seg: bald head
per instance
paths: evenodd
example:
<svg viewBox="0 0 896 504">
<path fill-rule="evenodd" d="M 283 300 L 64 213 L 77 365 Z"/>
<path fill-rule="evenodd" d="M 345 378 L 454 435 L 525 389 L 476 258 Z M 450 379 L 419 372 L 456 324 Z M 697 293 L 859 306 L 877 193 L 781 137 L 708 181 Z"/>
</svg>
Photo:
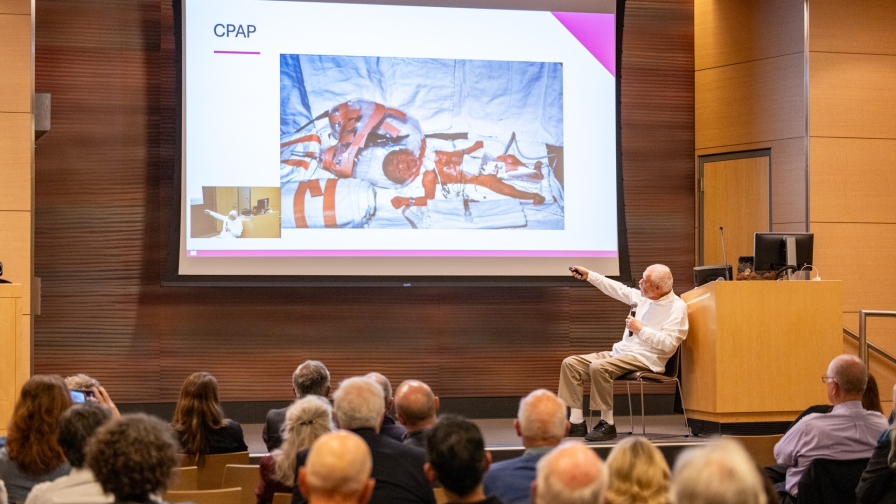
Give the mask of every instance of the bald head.
<svg viewBox="0 0 896 504">
<path fill-rule="evenodd" d="M 435 424 L 437 412 L 439 408 L 438 398 L 434 396 L 432 389 L 424 382 L 416 380 L 407 380 L 396 389 L 395 398 L 396 419 L 411 432 L 424 430 Z"/>
<path fill-rule="evenodd" d="M 546 455 L 538 462 L 536 483 L 533 489 L 533 502 L 540 504 L 590 504 L 601 502 L 606 484 L 606 479 L 603 464 L 593 450 L 581 443 L 567 443 L 559 446 Z"/>
<path fill-rule="evenodd" d="M 365 503 L 369 500 L 375 481 L 370 477 L 372 469 L 372 459 L 370 449 L 364 440 L 356 434 L 345 430 L 340 430 L 331 433 L 327 433 L 318 438 L 311 447 L 304 466 L 299 469 L 299 484 L 302 492 L 310 503 L 329 501 Z"/>
<path fill-rule="evenodd" d="M 867 384 L 867 372 L 862 360 L 853 355 L 844 354 L 834 358 L 828 368 L 827 376 L 833 378 L 834 382 L 833 387 L 828 388 L 830 398 L 833 405 L 842 402 L 856 400 L 860 400 Z"/>
<path fill-rule="evenodd" d="M 566 418 L 566 404 L 553 393 L 544 389 L 534 391 L 521 400 L 515 425 L 518 433 L 522 438 L 524 446 L 528 448 L 540 446 L 557 446 L 568 433 L 569 425 Z"/>
<path fill-rule="evenodd" d="M 377 372 L 371 372 L 364 376 L 364 377 L 373 381 L 381 387 L 384 395 L 384 403 L 386 412 L 391 411 L 394 401 L 392 393 L 392 389 L 390 381 L 383 375 Z"/>
</svg>

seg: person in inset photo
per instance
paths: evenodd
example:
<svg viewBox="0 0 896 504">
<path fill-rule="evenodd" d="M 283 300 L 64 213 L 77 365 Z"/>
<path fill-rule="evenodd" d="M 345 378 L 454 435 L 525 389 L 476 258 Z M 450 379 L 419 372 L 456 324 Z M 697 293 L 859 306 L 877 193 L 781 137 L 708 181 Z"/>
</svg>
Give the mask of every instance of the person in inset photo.
<svg viewBox="0 0 896 504">
<path fill-rule="evenodd" d="M 216 213 L 206 209 L 205 213 L 219 220 L 223 221 L 222 231 L 218 236 L 218 238 L 237 238 L 241 236 L 243 232 L 243 225 L 239 218 L 236 210 L 231 210 L 227 216 Z"/>
</svg>

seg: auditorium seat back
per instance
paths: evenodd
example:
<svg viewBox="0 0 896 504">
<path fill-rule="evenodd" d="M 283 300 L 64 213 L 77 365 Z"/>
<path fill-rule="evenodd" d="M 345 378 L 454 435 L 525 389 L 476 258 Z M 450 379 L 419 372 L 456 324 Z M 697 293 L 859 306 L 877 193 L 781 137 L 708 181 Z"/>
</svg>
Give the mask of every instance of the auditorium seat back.
<svg viewBox="0 0 896 504">
<path fill-rule="evenodd" d="M 857 500 L 855 492 L 862 474 L 868 463 L 869 458 L 845 460 L 816 459 L 811 462 L 802 476 L 798 484 L 798 504 L 854 504 Z"/>
</svg>

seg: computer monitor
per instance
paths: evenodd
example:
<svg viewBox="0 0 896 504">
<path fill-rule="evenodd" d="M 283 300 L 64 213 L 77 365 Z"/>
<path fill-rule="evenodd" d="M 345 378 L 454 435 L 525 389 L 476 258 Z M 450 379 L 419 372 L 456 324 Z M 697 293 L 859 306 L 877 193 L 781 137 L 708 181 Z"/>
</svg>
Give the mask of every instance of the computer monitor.
<svg viewBox="0 0 896 504">
<path fill-rule="evenodd" d="M 787 266 L 795 266 L 797 271 L 807 265 L 813 264 L 813 255 L 814 237 L 813 233 L 790 233 L 779 232 L 775 233 L 754 233 L 754 271 L 776 271 Z"/>
<path fill-rule="evenodd" d="M 257 200 L 257 204 L 255 208 L 256 209 L 256 213 L 260 213 L 267 210 L 269 207 L 269 198 L 263 198 Z"/>
</svg>

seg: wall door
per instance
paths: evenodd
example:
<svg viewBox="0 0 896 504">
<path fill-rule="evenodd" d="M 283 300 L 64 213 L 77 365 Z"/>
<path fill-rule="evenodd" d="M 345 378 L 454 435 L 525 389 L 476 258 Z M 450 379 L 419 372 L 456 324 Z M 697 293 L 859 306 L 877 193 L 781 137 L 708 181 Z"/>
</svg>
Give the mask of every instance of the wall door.
<svg viewBox="0 0 896 504">
<path fill-rule="evenodd" d="M 698 265 L 730 264 L 735 272 L 739 256 L 753 256 L 753 236 L 755 232 L 767 232 L 771 230 L 770 180 L 771 164 L 771 149 L 704 156 L 699 157 L 698 178 L 699 203 L 698 208 Z M 720 227 L 724 228 L 725 245 L 727 256 L 723 258 Z"/>
</svg>

